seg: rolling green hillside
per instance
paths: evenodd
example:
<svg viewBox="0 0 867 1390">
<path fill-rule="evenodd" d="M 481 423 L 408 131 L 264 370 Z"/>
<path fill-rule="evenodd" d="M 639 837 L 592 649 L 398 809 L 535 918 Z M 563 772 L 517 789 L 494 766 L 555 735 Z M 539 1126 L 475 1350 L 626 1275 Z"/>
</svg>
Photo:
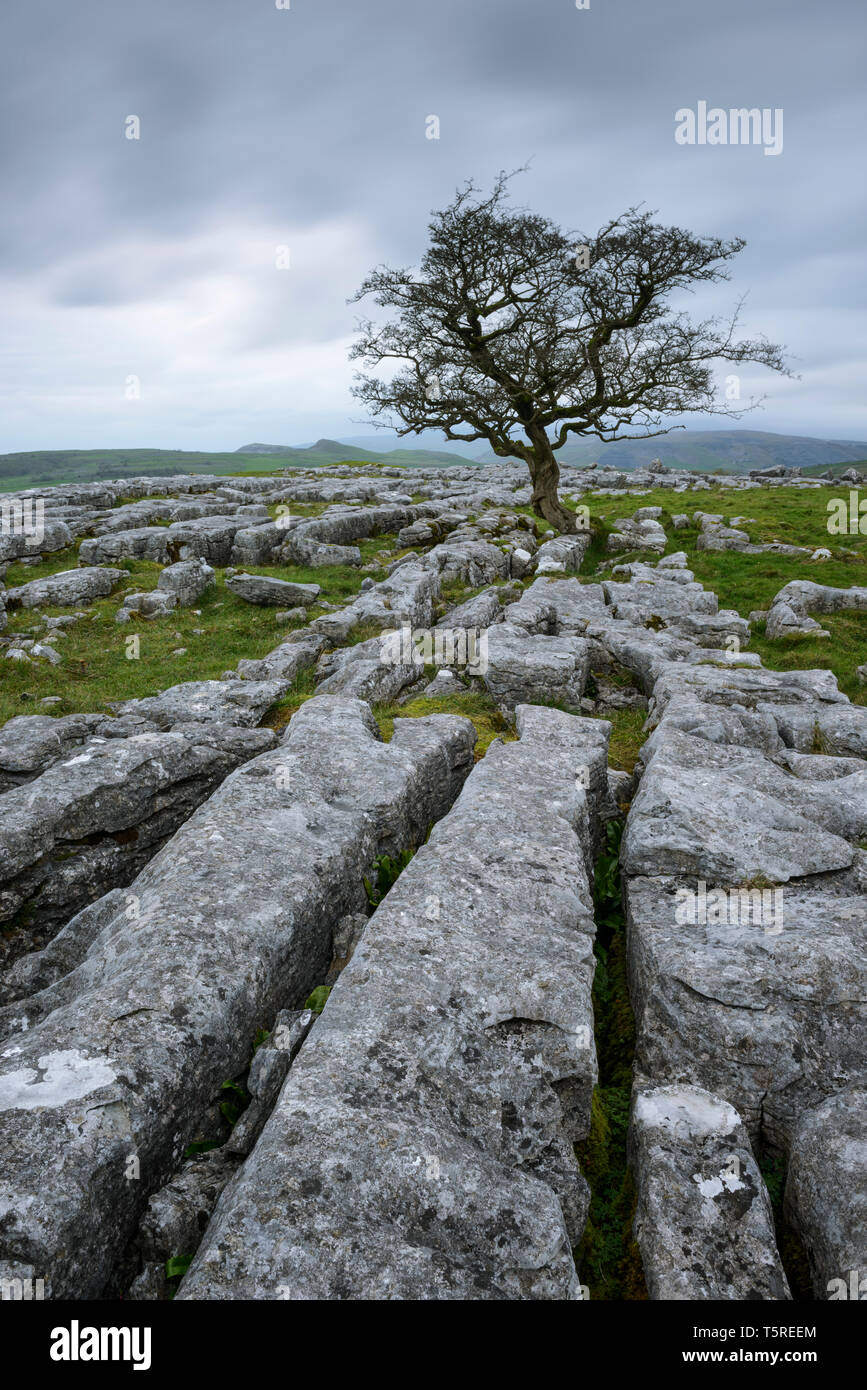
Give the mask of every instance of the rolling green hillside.
<svg viewBox="0 0 867 1390">
<path fill-rule="evenodd" d="M 321 440 L 311 448 L 297 449 L 287 446 L 247 446 L 235 452 L 213 452 L 155 449 L 60 450 L 0 454 L 0 491 L 11 491 L 31 487 L 139 476 L 166 476 L 190 473 L 209 473 L 219 476 L 242 473 L 272 473 L 288 467 L 308 468 L 345 461 L 401 464 L 406 466 L 467 465 L 470 461 L 461 456 L 435 451 L 399 449 L 378 453 L 328 440 Z"/>
</svg>

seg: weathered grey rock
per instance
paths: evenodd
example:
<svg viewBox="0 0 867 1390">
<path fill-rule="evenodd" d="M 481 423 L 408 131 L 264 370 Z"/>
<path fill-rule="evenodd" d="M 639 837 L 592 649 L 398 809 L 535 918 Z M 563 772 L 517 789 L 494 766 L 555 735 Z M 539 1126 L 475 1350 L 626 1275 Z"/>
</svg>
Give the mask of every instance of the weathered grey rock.
<svg viewBox="0 0 867 1390">
<path fill-rule="evenodd" d="M 539 547 L 536 556 L 536 572 L 542 574 L 553 565 L 561 566 L 563 571 L 568 574 L 576 574 L 579 570 L 590 544 L 591 538 L 589 532 L 582 532 L 575 535 L 560 536 L 543 542 Z"/>
<path fill-rule="evenodd" d="M 606 581 L 601 584 L 605 600 L 612 607 L 614 616 L 636 623 L 645 622 L 649 619 L 668 620 L 694 614 L 715 615 L 719 609 L 716 595 L 699 584 L 685 579 L 689 572 L 673 571 L 648 571 L 650 577 L 635 578 L 628 584 Z"/>
<path fill-rule="evenodd" d="M 153 527 L 139 527 L 84 540 L 79 547 L 79 562 L 86 566 L 109 564 L 124 559 L 143 559 L 167 564 L 180 558 L 178 554 L 171 554 L 168 527 L 157 526 Z"/>
<path fill-rule="evenodd" d="M 815 636 L 829 637 L 830 633 L 808 615 L 802 607 L 797 607 L 783 601 L 775 600 L 767 614 L 766 621 L 766 636 L 773 639 L 804 634 Z"/>
<path fill-rule="evenodd" d="M 327 512 L 318 517 L 301 520 L 300 524 L 292 531 L 286 542 L 290 552 L 300 539 L 345 546 L 358 540 L 379 534 L 397 532 L 417 519 L 419 509 L 411 505 L 401 504 L 385 504 L 355 509 L 342 508 Z"/>
<path fill-rule="evenodd" d="M 791 704 L 766 706 L 774 719 L 781 737 L 788 747 L 804 753 L 815 752 L 831 755 L 867 759 L 867 707 L 845 703 L 817 703 L 813 706 Z"/>
<path fill-rule="evenodd" d="M 99 536 L 149 526 L 157 520 L 169 520 L 178 504 L 161 499 L 151 498 L 123 505 L 99 516 L 94 522 L 91 528 L 95 536 Z"/>
<path fill-rule="evenodd" d="M 778 593 L 773 600 L 774 604 L 781 602 L 792 603 L 811 612 L 830 614 L 849 610 L 867 611 L 867 587 L 836 588 L 801 579 L 790 581 Z"/>
<path fill-rule="evenodd" d="M 176 594 L 159 589 L 150 591 L 138 592 L 126 595 L 122 605 L 115 614 L 115 623 L 128 623 L 134 616 L 147 620 L 167 615 L 175 611 L 178 605 L 178 600 Z"/>
<path fill-rule="evenodd" d="M 442 628 L 484 629 L 493 623 L 501 621 L 503 616 L 498 588 L 488 588 L 469 600 L 450 609 L 436 626 Z"/>
<path fill-rule="evenodd" d="M 504 710 L 513 710 L 517 704 L 535 701 L 560 701 L 577 710 L 585 685 L 589 660 L 588 645 L 582 638 L 531 635 L 522 627 L 506 622 L 491 627 L 488 633 L 487 667 L 482 677 L 491 695 Z"/>
<path fill-rule="evenodd" d="M 22 526 L 22 520 L 26 523 L 35 519 L 35 514 L 27 509 L 16 511 L 19 499 L 4 497 L 0 503 L 5 519 L 8 515 L 9 521 L 0 530 L 0 562 L 7 562 L 21 558 L 32 557 L 53 553 L 71 546 L 73 542 L 73 533 L 64 522 L 46 517 L 40 533 L 26 525 Z"/>
<path fill-rule="evenodd" d="M 217 515 L 173 523 L 168 526 L 136 528 L 85 540 L 79 548 L 79 560 L 85 564 L 97 564 L 125 558 L 142 558 L 165 564 L 191 559 L 204 559 L 213 565 L 222 566 L 229 564 L 235 535 L 240 530 L 249 527 L 251 518 L 239 511 L 233 516 Z M 267 524 L 267 510 L 261 513 Z"/>
<path fill-rule="evenodd" d="M 257 724 L 270 706 L 284 694 L 290 682 L 283 678 L 270 678 L 265 680 L 222 681 L 210 680 L 185 682 L 171 687 L 155 696 L 110 703 L 110 707 L 119 715 L 131 715 L 144 718 L 160 729 L 166 729 L 180 722 L 224 722 L 250 728 Z"/>
<path fill-rule="evenodd" d="M 45 946 L 17 958 L 5 971 L 0 982 L 0 1005 L 5 1005 L 43 990 L 69 974 L 76 968 L 99 933 L 121 910 L 129 906 L 129 899 L 125 890 L 119 888 L 110 890 L 75 914 Z"/>
<path fill-rule="evenodd" d="M 142 1217 L 136 1239 L 136 1248 L 143 1267 L 129 1288 L 128 1299 L 135 1301 L 154 1301 L 171 1299 L 174 1287 L 165 1279 L 165 1264 L 171 1257 L 192 1253 L 197 1247 L 223 1189 L 238 1167 L 241 1158 L 224 1147 L 193 1157 L 168 1183 L 152 1196 Z"/>
<path fill-rule="evenodd" d="M 355 546 L 343 546 L 330 544 L 307 537 L 301 531 L 285 540 L 281 553 L 283 562 L 316 568 L 327 566 L 347 565 L 354 567 L 360 566 L 362 562 L 361 551 Z"/>
<path fill-rule="evenodd" d="M 21 607 L 28 609 L 44 606 L 58 607 L 87 605 L 97 598 L 107 596 L 121 579 L 128 577 L 129 572 L 122 569 L 89 567 L 65 571 L 29 582 L 16 588 L 8 589 L 5 595 L 7 608 Z"/>
<path fill-rule="evenodd" d="M 858 850 L 853 870 L 769 888 L 721 885 L 685 877 L 629 878 L 626 887 L 629 986 L 636 1022 L 636 1066 L 657 1084 L 701 1085 L 734 1105 L 752 1134 L 778 1152 L 787 1150 L 798 1117 L 844 1086 L 864 1082 L 867 1075 L 867 955 L 864 945 L 864 923 L 867 918 L 867 854 Z"/>
<path fill-rule="evenodd" d="M 529 632 L 558 635 L 584 635 L 590 623 L 609 618 L 610 614 L 606 606 L 601 585 L 583 584 L 576 579 L 537 578 L 516 604 L 509 605 L 503 619 L 512 624 L 523 627 Z"/>
<path fill-rule="evenodd" d="M 28 921 L 4 943 L 6 959 L 43 941 L 75 911 L 113 887 L 128 884 L 160 846 L 234 767 L 277 741 L 272 731 L 227 730 L 187 726 L 182 732 L 137 734 L 125 739 L 92 738 L 64 761 L 54 762 L 41 775 L 3 795 L 0 822 L 0 921 L 9 923 L 25 908 Z"/>
<path fill-rule="evenodd" d="M 586 838 L 586 796 L 563 766 L 564 725 L 558 711 L 534 710 L 534 732 L 509 745 L 495 745 L 473 772 L 451 814 L 438 824 L 375 913 L 292 1070 L 257 1146 L 223 1199 L 178 1294 L 179 1299 L 269 1298 L 310 1299 L 574 1299 L 580 1296 L 570 1247 L 581 1235 L 589 1196 L 570 1147 L 587 1129 L 596 1068 L 592 1037 L 593 922 L 579 826 Z M 557 726 L 552 748 L 543 739 L 546 716 Z M 541 870 L 527 878 L 527 862 Z"/>
<path fill-rule="evenodd" d="M 776 883 L 803 876 L 848 867 L 854 860 L 852 842 L 867 837 L 867 775 L 861 771 L 829 783 L 808 783 L 774 764 L 756 748 L 717 744 L 670 726 L 663 722 L 641 752 L 646 765 L 623 838 L 621 861 L 627 872 L 639 874 L 690 874 L 711 882 L 745 883 L 761 877 Z"/>
<path fill-rule="evenodd" d="M 210 587 L 214 587 L 216 582 L 214 569 L 202 559 L 192 559 L 178 562 L 163 569 L 157 581 L 157 589 L 175 596 L 179 607 L 191 607 Z"/>
<path fill-rule="evenodd" d="M 301 606 L 308 607 L 315 604 L 321 592 L 320 585 L 298 583 L 275 578 L 238 573 L 226 579 L 226 585 L 234 594 L 250 603 L 267 606 Z"/>
<path fill-rule="evenodd" d="M 738 650 L 749 645 L 751 633 L 749 623 L 734 610 L 724 609 L 712 614 L 691 612 L 682 614 L 668 620 L 669 625 L 699 646 L 716 649 L 725 648 L 726 644 L 736 644 L 731 649 Z"/>
<path fill-rule="evenodd" d="M 344 642 L 355 627 L 361 624 L 375 624 L 382 628 L 394 629 L 407 624 L 414 629 L 430 628 L 433 621 L 433 603 L 439 593 L 440 579 L 435 570 L 424 569 L 416 560 L 411 560 L 373 588 L 359 594 L 353 603 L 337 612 L 322 615 L 310 622 L 310 630 L 321 633 L 332 643 L 338 645 Z"/>
<path fill-rule="evenodd" d="M 412 659 L 408 661 L 401 660 L 399 651 L 392 653 L 388 637 L 375 637 L 367 641 L 339 651 L 324 659 L 320 667 L 326 674 L 317 687 L 317 693 L 350 696 L 373 703 L 389 703 L 408 686 L 423 678 L 423 659 L 410 647 L 407 653 Z"/>
<path fill-rule="evenodd" d="M 29 655 L 35 660 L 40 660 L 45 661 L 52 665 L 59 665 L 62 661 L 62 655 L 49 644 L 34 643 L 29 650 Z"/>
<path fill-rule="evenodd" d="M 277 563 L 286 539 L 286 529 L 277 522 L 264 522 L 252 527 L 245 527 L 236 531 L 233 538 L 230 559 L 233 565 L 239 566 L 262 565 Z"/>
<path fill-rule="evenodd" d="M 608 536 L 606 546 L 607 552 L 611 554 L 639 550 L 662 554 L 666 543 L 665 531 L 656 519 L 621 518 L 614 522 L 615 529 Z"/>
<path fill-rule="evenodd" d="M 634 774 L 609 768 L 608 776 L 609 801 L 618 809 L 626 803 L 630 802 L 634 794 L 635 786 Z"/>
<path fill-rule="evenodd" d="M 769 756 L 778 758 L 786 752 L 773 717 L 769 711 L 755 711 L 736 704 L 723 706 L 706 703 L 698 698 L 693 690 L 687 689 L 682 694 L 670 696 L 665 708 L 665 724 L 667 729 L 677 729 L 716 744 L 726 744 L 755 748 Z M 850 772 L 859 770 L 860 766 L 855 759 L 856 764 L 845 769 Z"/>
<path fill-rule="evenodd" d="M 367 706 L 325 696 L 308 702 L 295 714 L 282 744 L 236 771 L 184 825 L 130 887 L 136 913 L 119 913 L 101 930 L 78 969 L 47 991 L 0 1012 L 0 1132 L 2 1143 L 0 1260 L 27 1257 L 42 1269 L 55 1297 L 98 1298 L 109 1282 L 148 1199 L 174 1173 L 202 1112 L 225 1078 L 240 1074 L 249 1061 L 253 1032 L 310 991 L 328 966 L 333 925 L 365 902 L 361 879 L 378 853 L 396 853 L 447 810 L 471 764 L 474 735 L 470 722 L 443 715 L 397 722 L 390 744 L 383 743 Z M 140 1158 L 140 1180 L 127 1180 L 130 1154 Z"/>
<path fill-rule="evenodd" d="M 720 707 L 740 706 L 750 710 L 768 709 L 772 717 L 789 720 L 795 716 L 811 719 L 832 716 L 837 709 L 851 710 L 847 697 L 839 691 L 835 675 L 826 670 L 776 671 L 743 668 L 743 664 L 725 660 L 719 665 L 708 663 L 688 668 L 679 663 L 661 663 L 652 688 L 652 725 L 658 723 L 671 697 L 689 692 L 708 704 Z M 660 639 L 667 634 L 655 634 Z"/>
<path fill-rule="evenodd" d="M 471 587 L 488 584 L 497 579 L 508 578 L 510 573 L 510 558 L 494 544 L 481 540 L 457 540 L 452 538 L 432 548 L 424 558 L 423 564 L 439 573 L 442 582 L 460 580 Z"/>
<path fill-rule="evenodd" d="M 31 780 L 53 763 L 60 761 L 69 751 L 85 742 L 104 721 L 104 716 L 97 714 L 75 714 L 58 718 L 47 715 L 16 716 L 6 722 L 0 729 L 0 793 Z"/>
<path fill-rule="evenodd" d="M 816 1299 L 865 1299 L 867 1290 L 867 1194 L 867 1088 L 863 1084 L 838 1091 L 815 1108 L 804 1113 L 795 1130 L 791 1146 L 784 1205 L 787 1216 L 803 1240 L 810 1266 Z"/>
<path fill-rule="evenodd" d="M 649 1295 L 652 1300 L 786 1300 L 791 1297 L 776 1246 L 771 1204 L 742 1121 L 732 1105 L 698 1086 L 638 1087 L 633 1096 L 630 1131 L 630 1158 L 638 1195 L 634 1227 Z"/>
<path fill-rule="evenodd" d="M 466 694 L 466 687 L 456 674 L 448 668 L 441 668 L 423 691 L 424 698 L 433 699 Z"/>
<path fill-rule="evenodd" d="M 242 659 L 237 663 L 236 674 L 240 679 L 258 681 L 278 680 L 292 683 L 301 671 L 312 665 L 320 655 L 325 645 L 325 639 L 319 635 L 302 633 L 291 634 L 302 639 L 296 642 L 284 642 L 260 659 Z"/>
<path fill-rule="evenodd" d="M 759 547 L 753 547 L 747 532 L 737 528 L 727 527 L 717 522 L 706 523 L 708 519 L 702 521 L 702 528 L 696 542 L 696 549 L 702 551 L 734 551 L 749 552 Z"/>
</svg>

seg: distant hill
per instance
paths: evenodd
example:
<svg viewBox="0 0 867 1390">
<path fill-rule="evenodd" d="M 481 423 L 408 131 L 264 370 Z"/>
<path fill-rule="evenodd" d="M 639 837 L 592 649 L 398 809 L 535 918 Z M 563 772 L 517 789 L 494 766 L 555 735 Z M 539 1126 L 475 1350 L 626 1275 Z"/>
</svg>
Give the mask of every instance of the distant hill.
<svg viewBox="0 0 867 1390">
<path fill-rule="evenodd" d="M 867 441 L 830 440 L 746 430 L 684 430 L 644 440 L 626 440 L 605 444 L 594 438 L 583 438 L 567 444 L 557 454 L 558 460 L 577 467 L 594 461 L 626 470 L 643 467 L 658 457 L 668 466 L 704 471 L 722 471 L 736 473 L 778 465 L 824 470 L 837 464 L 849 465 L 867 457 Z M 483 462 L 496 461 L 492 452 L 481 456 Z"/>
<path fill-rule="evenodd" d="M 222 475 L 241 472 L 272 471 L 283 466 L 282 462 L 269 458 L 247 457 L 241 461 L 235 453 L 155 449 L 103 449 L 99 450 L 58 450 L 23 452 L 0 455 L 0 492 L 40 486 L 139 476 L 165 476 L 194 472 Z"/>
<path fill-rule="evenodd" d="M 305 467 L 342 461 L 379 462 L 425 466 L 437 464 L 446 465 L 465 465 L 473 460 L 456 453 L 426 449 L 414 449 L 398 448 L 372 450 L 345 442 L 324 438 L 309 446 L 272 445 L 256 443 L 243 446 L 237 450 L 238 454 L 277 458 L 283 461 Z"/>
<path fill-rule="evenodd" d="M 233 452 L 150 449 L 52 450 L 0 454 L 0 492 L 56 484 L 145 475 L 165 476 L 193 472 L 223 476 L 240 473 L 272 473 L 287 468 L 307 468 L 342 462 L 398 464 L 410 467 L 461 466 L 497 461 L 492 453 L 479 450 L 474 460 L 465 454 L 430 448 L 370 448 L 344 441 L 323 438 L 305 447 L 252 443 Z M 684 430 L 655 438 L 606 444 L 588 438 L 569 443 L 557 453 L 560 461 L 580 467 L 593 461 L 627 470 L 644 466 L 657 457 L 670 466 L 697 470 L 739 473 L 780 464 L 800 467 L 807 475 L 831 470 L 838 473 L 867 459 L 867 441 L 828 440 L 745 430 L 710 431 Z M 384 442 L 392 444 L 400 437 L 384 431 Z"/>
</svg>

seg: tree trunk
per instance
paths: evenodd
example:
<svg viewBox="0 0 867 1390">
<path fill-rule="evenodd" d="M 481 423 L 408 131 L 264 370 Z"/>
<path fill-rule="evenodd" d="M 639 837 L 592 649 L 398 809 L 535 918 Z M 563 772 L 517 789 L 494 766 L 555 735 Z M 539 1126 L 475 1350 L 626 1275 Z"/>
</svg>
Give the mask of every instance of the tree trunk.
<svg viewBox="0 0 867 1390">
<path fill-rule="evenodd" d="M 558 498 L 559 468 L 545 431 L 537 433 L 533 431 L 531 436 L 533 445 L 533 455 L 528 464 L 533 485 L 531 505 L 536 515 L 545 520 L 562 533 L 575 533 L 578 529 L 576 515 L 562 506 Z"/>
</svg>

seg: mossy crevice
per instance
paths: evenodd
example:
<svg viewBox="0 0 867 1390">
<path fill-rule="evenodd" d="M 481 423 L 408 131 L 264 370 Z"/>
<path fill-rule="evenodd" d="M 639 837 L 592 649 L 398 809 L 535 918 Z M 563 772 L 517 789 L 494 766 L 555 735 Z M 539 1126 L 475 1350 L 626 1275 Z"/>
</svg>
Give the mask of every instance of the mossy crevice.
<svg viewBox="0 0 867 1390">
<path fill-rule="evenodd" d="M 815 1302 L 807 1254 L 799 1235 L 786 1218 L 784 1207 L 784 1197 L 787 1175 L 787 1164 L 785 1158 L 779 1154 L 758 1150 L 756 1157 L 770 1198 L 773 1215 L 776 1243 L 782 1265 L 788 1280 L 793 1302 Z"/>
<path fill-rule="evenodd" d="M 632 1232 L 636 1195 L 627 1160 L 627 1138 L 635 1040 L 635 1026 L 627 988 L 625 933 L 619 869 L 619 850 L 622 822 L 609 821 L 606 826 L 606 846 L 595 865 L 594 903 L 597 932 L 595 945 L 596 967 L 593 989 L 596 1046 L 599 1066 L 599 1080 L 593 1094 L 589 1137 L 576 1146 L 576 1154 L 591 1191 L 591 1204 L 583 1238 L 575 1253 L 579 1276 L 591 1299 L 610 1301 L 647 1300 L 647 1295 L 640 1254 Z"/>
</svg>

